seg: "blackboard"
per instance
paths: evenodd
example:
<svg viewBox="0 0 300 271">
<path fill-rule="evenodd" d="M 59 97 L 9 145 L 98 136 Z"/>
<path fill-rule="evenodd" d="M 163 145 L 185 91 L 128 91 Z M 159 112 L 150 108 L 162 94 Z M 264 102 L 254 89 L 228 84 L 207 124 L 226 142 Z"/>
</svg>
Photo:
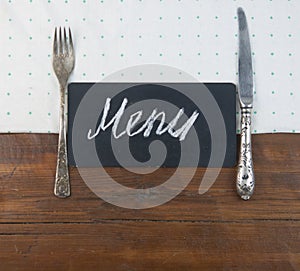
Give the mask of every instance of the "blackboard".
<svg viewBox="0 0 300 271">
<path fill-rule="evenodd" d="M 214 164 L 213 160 L 220 160 L 218 156 L 222 156 L 222 150 L 224 143 L 224 161 L 221 166 L 226 167 L 232 167 L 236 165 L 236 85 L 229 83 L 102 83 L 71 83 L 68 87 L 68 157 L 70 166 L 91 167 L 96 167 L 100 165 L 105 167 L 126 166 L 137 166 L 131 161 L 136 160 L 138 165 L 169 167 L 186 166 L 192 166 L 195 162 L 196 145 L 199 144 L 199 152 L 197 166 L 202 167 L 219 167 L 219 161 Z M 153 128 L 147 137 L 144 133 L 145 129 L 140 133 L 130 136 L 126 133 L 126 126 L 131 115 L 141 111 L 146 120 L 136 125 L 132 130 L 138 131 L 143 125 L 155 108 L 157 113 L 164 111 L 166 121 L 170 122 L 176 115 L 180 109 L 184 109 L 185 119 L 179 119 L 175 130 L 183 125 L 187 119 L 197 113 L 197 117 L 183 140 L 179 140 L 180 136 L 174 137 L 170 133 L 156 134 L 157 129 L 161 122 L 161 118 L 157 118 L 153 123 Z M 110 100 L 106 118 L 106 124 L 115 116 L 125 99 L 127 100 L 124 113 L 118 126 L 116 134 L 119 138 L 113 136 L 112 127 L 114 123 L 110 126 L 96 134 L 96 130 L 100 127 L 107 98 Z M 149 146 L 154 142 L 160 141 L 162 145 L 156 145 L 155 151 L 160 146 L 164 151 L 165 158 L 157 164 L 157 159 L 149 163 L 150 156 Z M 125 150 L 129 149 L 132 157 L 127 159 L 125 153 L 120 164 L 118 158 L 124 151 L 120 144 L 128 144 Z M 193 135 L 197 135 L 198 144 L 187 143 Z M 98 161 L 95 161 L 95 155 L 90 155 L 94 149 L 96 153 Z M 90 136 L 95 135 L 91 140 L 87 136 L 90 129 Z M 167 123 L 160 127 L 167 128 Z M 184 161 L 180 160 L 184 155 Z"/>
</svg>

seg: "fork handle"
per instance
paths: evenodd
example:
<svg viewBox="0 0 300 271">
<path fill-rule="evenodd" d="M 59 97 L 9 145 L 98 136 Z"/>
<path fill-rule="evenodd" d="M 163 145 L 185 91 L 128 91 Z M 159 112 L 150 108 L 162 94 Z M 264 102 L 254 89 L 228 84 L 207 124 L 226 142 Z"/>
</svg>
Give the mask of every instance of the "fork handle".
<svg viewBox="0 0 300 271">
<path fill-rule="evenodd" d="M 68 167 L 67 151 L 66 134 L 66 126 L 65 103 L 65 87 L 61 85 L 60 90 L 60 113 L 59 132 L 58 151 L 57 160 L 56 175 L 55 180 L 54 193 L 57 197 L 64 198 L 70 196 L 70 185 Z"/>
<path fill-rule="evenodd" d="M 236 184 L 237 192 L 242 199 L 247 200 L 251 197 L 254 191 L 255 184 L 255 180 L 253 168 L 252 154 L 251 137 L 251 114 L 252 108 L 246 107 L 241 107 L 241 134 L 240 153 L 238 167 L 237 179 Z"/>
</svg>

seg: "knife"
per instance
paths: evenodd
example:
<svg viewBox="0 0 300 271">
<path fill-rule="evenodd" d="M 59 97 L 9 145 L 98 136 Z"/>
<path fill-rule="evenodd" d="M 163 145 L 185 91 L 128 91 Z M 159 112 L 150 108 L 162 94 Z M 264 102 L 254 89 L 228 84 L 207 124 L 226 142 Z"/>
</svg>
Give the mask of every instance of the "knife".
<svg viewBox="0 0 300 271">
<path fill-rule="evenodd" d="M 238 81 L 238 89 L 241 112 L 241 141 L 239 159 L 236 186 L 238 195 L 244 200 L 249 200 L 254 191 L 255 184 L 255 180 L 253 168 L 251 138 L 251 118 L 253 99 L 253 93 L 254 89 L 252 65 L 251 50 L 249 35 L 246 16 L 242 8 L 238 8 L 237 12 L 238 16 L 239 34 L 239 44 L 238 67 L 239 80 Z"/>
</svg>

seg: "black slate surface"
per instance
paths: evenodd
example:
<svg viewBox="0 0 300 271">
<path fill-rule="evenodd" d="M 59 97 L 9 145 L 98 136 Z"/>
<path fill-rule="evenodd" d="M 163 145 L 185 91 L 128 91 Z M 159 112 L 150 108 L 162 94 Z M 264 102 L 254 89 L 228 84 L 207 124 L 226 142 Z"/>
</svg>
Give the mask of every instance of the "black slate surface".
<svg viewBox="0 0 300 271">
<path fill-rule="evenodd" d="M 189 98 L 185 93 L 192 90 L 201 98 L 201 83 L 127 83 L 73 83 L 68 86 L 68 154 L 69 164 L 73 166 L 92 167 L 98 166 L 99 163 L 89 158 L 89 153 L 84 151 L 91 147 L 96 149 L 97 155 L 101 162 L 101 166 L 120 166 L 112 150 L 111 140 L 118 140 L 111 137 L 111 127 L 106 130 L 101 132 L 94 140 L 87 140 L 86 136 L 89 129 L 96 130 L 100 122 L 102 115 L 102 111 L 107 97 L 111 97 L 111 107 L 107 118 L 108 122 L 115 114 L 125 97 L 129 100 L 127 107 L 146 100 L 153 99 L 164 101 L 175 105 L 179 108 L 184 108 L 188 118 L 196 110 L 200 113 L 194 124 L 199 142 L 200 146 L 200 154 L 198 166 L 206 168 L 211 157 L 212 139 L 208 123 L 201 109 L 197 105 L 197 101 Z M 236 165 L 236 86 L 230 83 L 204 83 L 220 109 L 226 129 L 226 152 L 223 167 L 232 167 Z M 134 159 L 140 162 L 145 162 L 150 159 L 149 144 L 155 140 L 159 140 L 163 142 L 167 150 L 166 157 L 161 167 L 177 167 L 180 159 L 181 146 L 178 138 L 174 138 L 167 133 L 158 136 L 154 133 L 160 121 L 156 121 L 150 136 L 145 138 L 142 133 L 129 138 L 129 148 Z M 85 158 L 76 159 L 73 149 L 73 144 L 72 140 L 75 134 L 81 138 L 78 149 L 82 148 L 79 154 Z M 94 109 L 89 107 L 85 110 L 78 110 L 79 106 L 83 106 L 83 99 L 86 99 L 88 91 L 91 94 L 91 88 L 93 93 L 92 102 Z M 187 145 L 186 153 L 194 153 L 194 145 Z M 124 123 L 119 125 L 119 132 L 123 130 L 127 122 L 124 116 Z M 90 119 L 96 119 L 97 123 L 91 127 Z M 183 166 L 190 166 L 188 159 L 184 162 Z M 129 162 L 124 161 L 126 166 L 134 166 Z M 121 86 L 124 90 L 120 92 L 116 91 Z M 74 125 L 75 117 L 77 110 L 76 125 Z M 168 121 L 175 115 L 167 117 Z M 157 105 L 153 102 L 153 109 Z M 154 164 L 152 166 L 158 166 Z"/>
</svg>

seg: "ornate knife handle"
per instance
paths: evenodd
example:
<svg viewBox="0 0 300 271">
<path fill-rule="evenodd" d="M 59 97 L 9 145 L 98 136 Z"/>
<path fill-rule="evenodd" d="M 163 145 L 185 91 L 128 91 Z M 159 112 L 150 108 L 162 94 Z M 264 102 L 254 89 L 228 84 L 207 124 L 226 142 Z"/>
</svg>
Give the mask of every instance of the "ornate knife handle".
<svg viewBox="0 0 300 271">
<path fill-rule="evenodd" d="M 57 197 L 64 198 L 70 196 L 70 187 L 68 167 L 67 150 L 66 137 L 65 104 L 65 87 L 61 86 L 60 93 L 61 98 L 60 103 L 60 115 L 59 134 L 58 151 L 57 162 L 56 175 L 55 180 L 54 193 Z"/>
<path fill-rule="evenodd" d="M 236 183 L 237 192 L 243 200 L 247 200 L 251 197 L 254 191 L 255 184 L 255 180 L 253 168 L 252 154 L 251 139 L 251 114 L 252 108 L 246 107 L 241 107 L 241 137 L 240 154 L 238 166 L 237 182 Z"/>
</svg>

